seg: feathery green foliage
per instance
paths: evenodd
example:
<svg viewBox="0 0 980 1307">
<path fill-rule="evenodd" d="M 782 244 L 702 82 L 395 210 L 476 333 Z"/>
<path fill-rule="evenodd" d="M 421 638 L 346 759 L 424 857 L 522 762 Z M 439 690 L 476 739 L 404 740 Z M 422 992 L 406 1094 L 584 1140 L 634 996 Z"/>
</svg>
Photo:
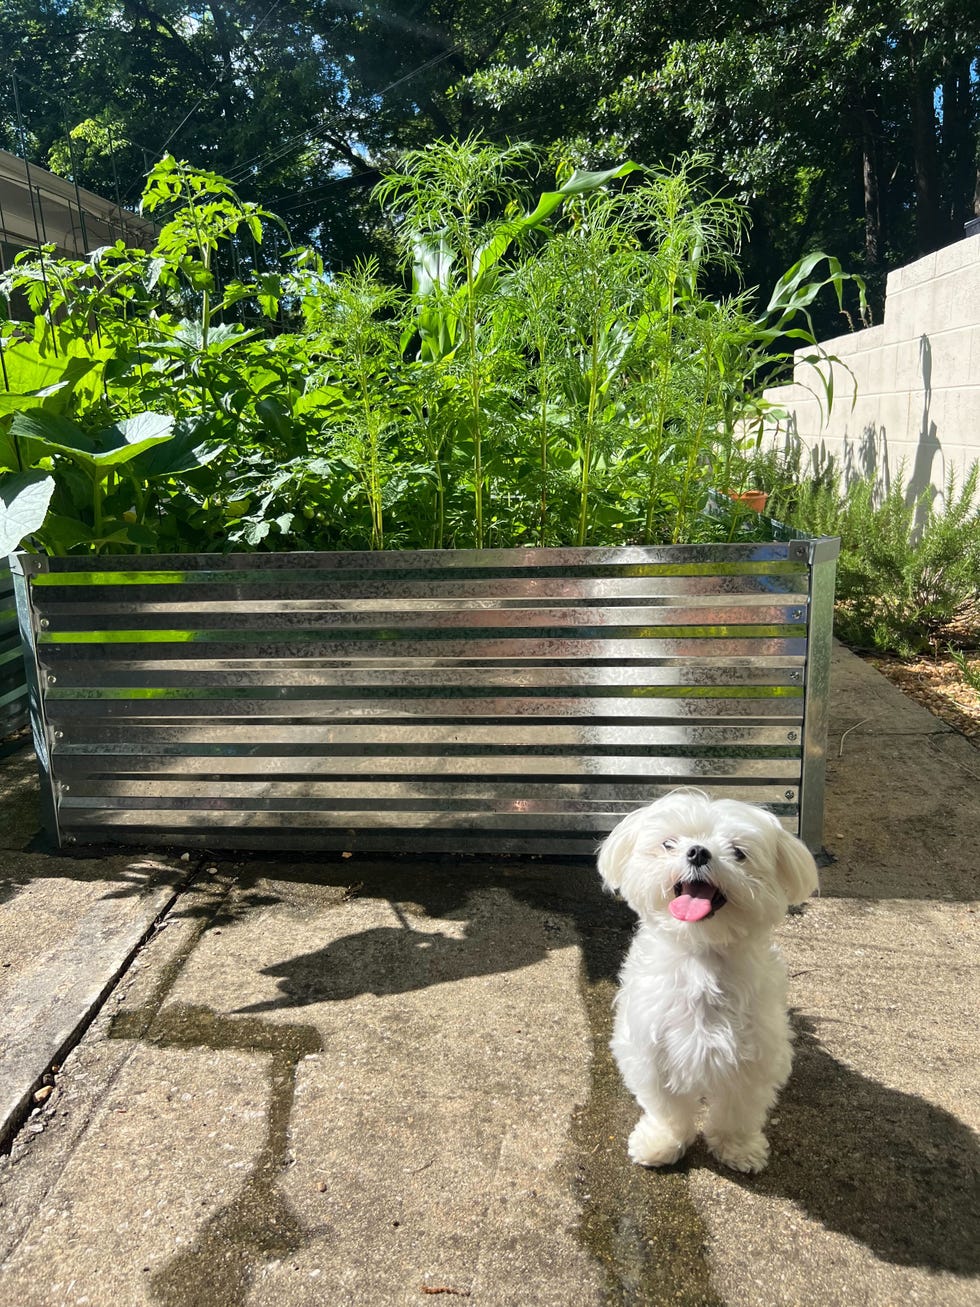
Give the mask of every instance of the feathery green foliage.
<svg viewBox="0 0 980 1307">
<path fill-rule="evenodd" d="M 825 286 L 838 294 L 847 277 L 835 262 L 811 255 L 786 273 L 761 311 L 748 293 L 717 299 L 704 289 L 709 269 L 734 269 L 745 220 L 741 206 L 706 189 L 706 160 L 685 157 L 671 170 L 645 170 L 630 162 L 598 173 L 562 168 L 553 179 L 527 145 L 499 147 L 471 138 L 409 151 L 375 190 L 403 259 L 404 286 L 385 282 L 374 259 L 332 276 L 310 250 L 293 250 L 280 273 L 260 269 L 255 252 L 274 216 L 240 200 L 225 180 L 167 158 L 151 172 L 143 208 L 169 215 L 151 252 L 112 247 L 81 261 L 24 258 L 0 280 L 0 293 L 26 291 L 36 316 L 32 325 L 8 324 L 4 353 L 21 371 L 0 393 L 0 470 L 25 479 L 1 497 L 2 542 L 62 552 L 199 551 L 233 548 L 393 548 L 654 543 L 734 537 L 748 520 L 744 510 L 705 516 L 710 494 L 741 491 L 759 456 L 746 426 L 764 416 L 763 376 L 801 340 L 823 361 L 807 321 L 810 304 Z M 223 285 L 218 264 L 237 270 Z"/>
<path fill-rule="evenodd" d="M 960 488 L 952 471 L 947 479 L 941 507 L 933 503 L 929 494 L 910 500 L 900 474 L 883 495 L 877 495 L 874 483 L 863 479 L 844 489 L 838 476 L 831 473 L 798 489 L 788 519 L 799 529 L 815 535 L 838 535 L 842 542 L 837 574 L 836 632 L 846 644 L 907 657 L 935 648 L 942 633 L 962 609 L 980 597 L 980 508 L 976 507 L 980 465 L 974 463 Z"/>
</svg>

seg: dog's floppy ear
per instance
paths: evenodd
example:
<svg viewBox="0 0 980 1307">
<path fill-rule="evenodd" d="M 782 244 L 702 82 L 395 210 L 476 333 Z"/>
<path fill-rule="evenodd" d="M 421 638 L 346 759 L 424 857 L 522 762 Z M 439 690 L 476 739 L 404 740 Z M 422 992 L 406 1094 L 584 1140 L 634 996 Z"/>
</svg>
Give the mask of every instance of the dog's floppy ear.
<svg viewBox="0 0 980 1307">
<path fill-rule="evenodd" d="M 606 884 L 610 889 L 617 890 L 621 888 L 624 869 L 634 851 L 636 840 L 643 820 L 647 812 L 647 808 L 641 808 L 625 817 L 612 831 L 601 846 L 598 855 L 598 869 Z"/>
<path fill-rule="evenodd" d="M 777 877 L 790 905 L 803 904 L 818 888 L 818 874 L 815 860 L 803 842 L 781 827 L 777 841 Z"/>
</svg>

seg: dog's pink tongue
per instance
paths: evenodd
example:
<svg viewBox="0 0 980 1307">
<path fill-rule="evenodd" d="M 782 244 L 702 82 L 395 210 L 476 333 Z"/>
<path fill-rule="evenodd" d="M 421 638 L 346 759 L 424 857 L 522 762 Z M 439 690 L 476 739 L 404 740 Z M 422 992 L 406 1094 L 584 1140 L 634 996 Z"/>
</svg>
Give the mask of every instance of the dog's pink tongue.
<svg viewBox="0 0 980 1307">
<path fill-rule="evenodd" d="M 670 913 L 678 920 L 688 922 L 698 921 L 709 915 L 712 910 L 713 887 L 702 882 L 690 885 L 690 891 L 678 895 L 668 905 Z"/>
</svg>

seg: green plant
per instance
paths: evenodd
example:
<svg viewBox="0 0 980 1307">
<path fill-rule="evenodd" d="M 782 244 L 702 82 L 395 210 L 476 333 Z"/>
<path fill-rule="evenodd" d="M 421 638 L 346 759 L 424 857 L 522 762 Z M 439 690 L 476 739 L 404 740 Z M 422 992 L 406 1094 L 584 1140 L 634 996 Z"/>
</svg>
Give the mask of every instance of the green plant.
<svg viewBox="0 0 980 1307">
<path fill-rule="evenodd" d="M 153 534 L 138 520 L 144 516 L 133 507 L 142 494 L 143 483 L 153 476 L 148 462 L 139 463 L 141 457 L 174 440 L 174 420 L 168 416 L 147 412 L 121 421 L 94 433 L 63 417 L 39 411 L 17 414 L 9 435 L 21 462 L 29 466 L 62 459 L 70 466 L 62 467 L 60 478 L 44 477 L 52 485 L 51 510 L 33 532 L 47 552 L 60 555 L 83 543 L 98 550 L 111 543 L 152 546 Z M 159 465 L 159 475 L 166 475 L 173 463 L 172 458 Z"/>
<path fill-rule="evenodd" d="M 581 546 L 589 541 L 590 530 L 603 528 L 603 503 L 596 501 L 597 482 L 609 481 L 630 443 L 629 422 L 620 384 L 635 330 L 643 268 L 636 236 L 622 220 L 622 202 L 619 196 L 599 193 L 582 196 L 568 208 L 569 227 L 553 237 L 536 262 L 545 291 L 542 302 L 528 318 L 537 325 L 537 410 L 540 414 L 539 433 L 544 471 L 547 445 L 551 445 L 550 461 L 569 479 L 574 501 L 574 523 L 569 522 L 565 538 Z M 547 509 L 541 513 L 541 534 L 547 539 Z M 551 413 L 550 433 L 544 417 Z"/>
<path fill-rule="evenodd" d="M 968 659 L 965 652 L 949 644 L 946 651 L 960 672 L 965 682 L 976 694 L 980 695 L 980 659 Z"/>
<path fill-rule="evenodd" d="M 29 340 L 22 339 L 23 326 L 0 344 L 0 470 L 9 472 L 0 519 L 0 544 L 13 549 L 21 540 L 52 553 L 154 548 L 161 535 L 161 522 L 182 511 L 184 549 L 211 536 L 206 519 L 219 517 L 224 478 L 220 456 L 234 444 L 241 452 L 243 425 L 268 435 L 270 392 L 288 390 L 288 365 L 258 331 L 220 318 L 251 297 L 265 314 L 275 313 L 280 278 L 265 274 L 228 283 L 218 295 L 212 264 L 216 251 L 244 226 L 252 241 L 261 241 L 265 210 L 241 203 L 223 180 L 167 158 L 150 173 L 143 202 L 148 213 L 176 205 L 150 253 L 117 245 L 97 250 L 85 260 L 55 260 L 49 247 L 20 257 L 0 281 L 1 292 L 23 291 L 35 313 Z"/>
<path fill-rule="evenodd" d="M 800 487 L 789 518 L 794 526 L 809 533 L 840 536 L 841 554 L 838 566 L 836 630 L 845 643 L 908 657 L 933 648 L 945 627 L 980 593 L 980 510 L 975 505 L 980 478 L 980 464 L 974 464 L 959 489 L 953 471 L 948 475 L 941 509 L 936 507 L 929 494 L 910 500 L 900 475 L 883 494 L 867 479 L 843 489 L 837 474 L 825 474 L 820 482 Z"/>
<path fill-rule="evenodd" d="M 471 138 L 461 142 L 440 142 L 402 155 L 398 168 L 383 179 L 374 193 L 393 218 L 406 266 L 411 268 L 414 325 L 419 341 L 418 362 L 441 369 L 446 383 L 442 401 L 452 409 L 453 442 L 447 440 L 443 421 L 441 438 L 435 444 L 442 462 L 452 462 L 453 449 L 464 443 L 471 456 L 470 477 L 475 527 L 473 543 L 480 549 L 486 542 L 487 443 L 495 437 L 502 444 L 502 427 L 513 411 L 509 402 L 514 371 L 507 345 L 513 302 L 501 288 L 506 256 L 515 242 L 541 227 L 569 199 L 592 191 L 636 169 L 632 162 L 601 173 L 572 172 L 557 189 L 544 192 L 528 210 L 529 170 L 538 168 L 535 151 L 523 143 L 502 148 Z"/>
<path fill-rule="evenodd" d="M 0 288 L 26 292 L 36 317 L 0 341 L 0 465 L 6 542 L 57 551 L 350 548 L 605 544 L 742 537 L 762 525 L 745 514 L 704 517 L 708 497 L 768 473 L 756 431 L 767 406 L 759 391 L 788 344 L 812 341 L 808 307 L 826 285 L 839 295 L 846 276 L 831 260 L 821 277 L 815 254 L 787 274 L 760 315 L 749 293 L 714 299 L 704 288 L 711 269 L 732 273 L 745 218 L 739 206 L 705 190 L 706 162 L 687 158 L 671 170 L 647 171 L 630 162 L 599 173 L 562 167 L 542 185 L 535 151 L 467 139 L 409 152 L 376 189 L 402 253 L 404 286 L 388 285 L 372 260 L 331 276 L 310 250 L 292 251 L 280 272 L 259 271 L 257 248 L 273 215 L 239 200 L 225 180 L 167 158 L 150 173 L 143 209 L 167 217 L 150 252 L 114 246 L 82 260 L 21 259 Z M 222 283 L 218 267 L 237 269 Z"/>
<path fill-rule="evenodd" d="M 377 277 L 377 265 L 370 261 L 326 283 L 321 294 L 306 301 L 306 323 L 313 335 L 313 353 L 322 360 L 314 381 L 332 387 L 345 401 L 342 419 L 333 427 L 338 447 L 354 469 L 366 495 L 371 521 L 370 548 L 384 548 L 384 509 L 387 483 L 392 472 L 387 448 L 397 428 L 401 410 L 396 398 L 402 334 L 399 317 L 403 297 L 393 288 L 382 285 Z"/>
</svg>

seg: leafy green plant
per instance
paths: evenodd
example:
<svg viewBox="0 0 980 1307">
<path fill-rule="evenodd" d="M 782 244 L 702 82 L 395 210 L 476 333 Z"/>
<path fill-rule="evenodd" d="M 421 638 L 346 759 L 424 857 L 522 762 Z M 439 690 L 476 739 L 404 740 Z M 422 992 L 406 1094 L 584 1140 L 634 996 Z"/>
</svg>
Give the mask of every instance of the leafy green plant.
<svg viewBox="0 0 980 1307">
<path fill-rule="evenodd" d="M 441 142 L 403 155 L 398 168 L 381 181 L 374 194 L 394 219 L 406 266 L 411 268 L 420 362 L 442 368 L 446 382 L 445 402 L 451 405 L 455 444 L 464 441 L 471 454 L 470 476 L 475 526 L 473 543 L 480 549 L 486 542 L 487 440 L 502 437 L 502 423 L 514 415 L 507 401 L 513 368 L 507 347 L 513 301 L 500 291 L 506 256 L 515 242 L 538 229 L 570 198 L 585 194 L 635 170 L 631 162 L 601 173 L 573 172 L 556 189 L 543 193 L 531 209 L 525 208 L 529 192 L 528 170 L 538 166 L 533 148 L 520 144 L 501 148 L 470 138 L 461 142 Z M 452 448 L 444 436 L 437 444 L 442 461 L 452 460 Z"/>
<path fill-rule="evenodd" d="M 927 495 L 910 500 L 900 475 L 883 494 L 867 479 L 843 489 L 838 475 L 825 473 L 821 481 L 800 488 L 789 516 L 793 525 L 807 533 L 837 535 L 842 539 L 837 576 L 837 633 L 847 644 L 908 657 L 935 647 L 943 631 L 980 592 L 980 511 L 975 504 L 980 478 L 980 464 L 974 464 L 959 489 L 953 471 L 948 475 L 941 509 Z"/>
<path fill-rule="evenodd" d="M 388 445 L 398 423 L 399 411 L 395 395 L 401 351 L 401 333 L 397 316 L 402 300 L 397 291 L 378 282 L 376 265 L 370 262 L 332 280 L 307 310 L 307 326 L 315 333 L 314 353 L 324 359 L 317 377 L 345 397 L 344 416 L 334 429 L 338 446 L 357 473 L 368 504 L 371 519 L 370 548 L 384 548 L 384 510 L 387 482 L 391 473 Z"/>
<path fill-rule="evenodd" d="M 814 343 L 808 309 L 825 286 L 840 296 L 847 277 L 816 254 L 789 270 L 760 314 L 749 292 L 718 299 L 704 289 L 711 270 L 733 273 L 745 218 L 739 205 L 705 191 L 705 161 L 691 157 L 670 170 L 649 171 L 628 163 L 597 173 L 562 166 L 552 179 L 530 146 L 499 147 L 470 138 L 408 152 L 376 189 L 402 256 L 403 286 L 385 283 L 374 260 L 331 275 L 309 250 L 291 251 L 281 270 L 260 271 L 257 252 L 273 214 L 239 199 L 224 179 L 167 158 L 149 175 L 143 210 L 164 219 L 151 251 L 110 246 L 82 260 L 57 260 L 48 249 L 0 278 L 0 292 L 24 291 L 36 316 L 0 340 L 0 451 L 5 541 L 53 551 L 187 550 L 609 544 L 741 537 L 762 527 L 739 512 L 704 517 L 708 496 L 756 476 L 762 457 L 755 428 L 767 409 L 760 390 L 791 345 Z"/>
<path fill-rule="evenodd" d="M 97 550 L 111 544 L 152 548 L 155 537 L 145 524 L 145 483 L 157 476 L 171 475 L 188 461 L 187 441 L 177 438 L 173 417 L 147 412 L 125 419 L 93 433 L 64 417 L 40 411 L 17 414 L 12 424 L 8 439 L 22 465 L 48 464 L 56 475 L 41 473 L 29 474 L 21 492 L 26 497 L 20 511 L 36 500 L 43 486 L 50 486 L 49 511 L 30 530 L 39 545 L 52 555 L 64 554 L 81 544 Z M 16 534 L 16 497 L 6 510 L 6 522 L 0 520 L 0 547 L 14 548 L 9 542 Z M 159 448 L 172 446 L 161 460 Z M 197 455 L 191 455 L 191 465 L 197 465 Z"/>
<path fill-rule="evenodd" d="M 969 659 L 964 651 L 948 644 L 947 651 L 966 683 L 976 694 L 980 695 L 980 659 Z"/>
<path fill-rule="evenodd" d="M 212 264 L 216 251 L 244 226 L 251 241 L 261 241 L 265 210 L 241 203 L 223 180 L 167 158 L 150 173 L 144 198 L 146 212 L 176 205 L 149 253 L 116 245 L 97 250 L 84 260 L 55 259 L 50 248 L 22 256 L 0 282 L 0 292 L 23 291 L 35 313 L 29 340 L 20 325 L 0 345 L 0 469 L 21 480 L 5 486 L 2 541 L 10 549 L 23 539 L 50 552 L 155 548 L 162 534 L 160 521 L 184 510 L 182 548 L 205 542 L 221 514 L 222 490 L 231 487 L 219 459 L 233 445 L 241 453 L 243 426 L 268 435 L 270 393 L 289 390 L 289 363 L 256 329 L 220 319 L 249 297 L 269 316 L 277 310 L 280 278 L 265 274 L 227 284 L 218 295 Z M 39 517 L 40 490 L 53 478 L 46 513 Z M 214 460 L 210 488 L 200 480 Z"/>
</svg>

